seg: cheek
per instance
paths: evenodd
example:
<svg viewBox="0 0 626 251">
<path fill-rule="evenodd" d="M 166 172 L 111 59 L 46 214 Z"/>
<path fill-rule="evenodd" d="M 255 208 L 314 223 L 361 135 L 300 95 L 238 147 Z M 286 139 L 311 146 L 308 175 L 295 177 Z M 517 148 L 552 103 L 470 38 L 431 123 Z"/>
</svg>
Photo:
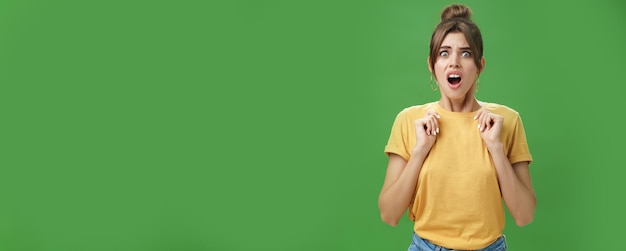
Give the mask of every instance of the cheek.
<svg viewBox="0 0 626 251">
<path fill-rule="evenodd" d="M 478 72 L 478 68 L 472 58 L 471 60 L 464 61 L 463 67 L 469 71 L 474 72 Z"/>
<path fill-rule="evenodd" d="M 445 62 L 444 64 L 440 59 L 435 65 L 434 68 L 435 66 L 435 73 L 440 74 L 444 74 L 446 66 Z"/>
</svg>

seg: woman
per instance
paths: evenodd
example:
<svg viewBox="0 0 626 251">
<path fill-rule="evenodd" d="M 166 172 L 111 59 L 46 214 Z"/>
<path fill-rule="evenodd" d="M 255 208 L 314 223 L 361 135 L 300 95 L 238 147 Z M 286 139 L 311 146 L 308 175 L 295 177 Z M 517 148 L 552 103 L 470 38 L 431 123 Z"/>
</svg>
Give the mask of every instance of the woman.
<svg viewBox="0 0 626 251">
<path fill-rule="evenodd" d="M 478 78 L 484 69 L 483 44 L 480 29 L 470 20 L 471 12 L 466 5 L 454 4 L 445 8 L 442 13 L 442 20 L 432 34 L 428 66 L 441 94 L 440 101 L 405 108 L 396 117 L 385 152 L 389 157 L 385 180 L 379 198 L 379 205 L 382 221 L 395 227 L 408 207 L 410 219 L 414 221 L 414 236 L 409 250 L 506 250 L 506 241 L 502 232 L 504 228 L 504 212 L 502 198 L 518 226 L 524 226 L 532 221 L 536 205 L 536 200 L 529 171 L 531 159 L 521 119 L 516 111 L 503 105 L 478 101 L 474 96 L 479 84 Z"/>
</svg>

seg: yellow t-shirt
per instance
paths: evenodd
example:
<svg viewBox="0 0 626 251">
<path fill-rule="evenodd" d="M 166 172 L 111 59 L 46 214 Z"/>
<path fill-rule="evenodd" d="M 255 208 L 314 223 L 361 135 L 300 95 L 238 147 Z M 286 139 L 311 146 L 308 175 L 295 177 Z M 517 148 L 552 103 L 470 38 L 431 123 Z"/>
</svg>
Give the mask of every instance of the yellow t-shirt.
<svg viewBox="0 0 626 251">
<path fill-rule="evenodd" d="M 494 165 L 477 127 L 478 122 L 473 119 L 477 112 L 452 112 L 444 109 L 436 102 L 406 108 L 398 114 L 392 128 L 391 134 L 384 152 L 397 154 L 407 160 L 411 157 L 411 150 L 416 144 L 414 121 L 423 117 L 428 110 L 434 110 L 440 115 L 439 124 L 440 131 L 435 142 L 421 168 L 414 197 L 409 207 L 409 216 L 414 222 L 414 230 L 420 237 L 428 240 L 435 244 L 453 249 L 479 249 L 484 248 L 501 236 L 504 228 L 504 214 L 501 195 Z M 492 103 L 482 103 L 483 107 L 504 118 L 503 126 L 500 138 L 503 143 L 506 155 L 511 163 L 526 161 L 533 161 L 529 151 L 521 119 L 516 111 L 505 106 Z"/>
</svg>

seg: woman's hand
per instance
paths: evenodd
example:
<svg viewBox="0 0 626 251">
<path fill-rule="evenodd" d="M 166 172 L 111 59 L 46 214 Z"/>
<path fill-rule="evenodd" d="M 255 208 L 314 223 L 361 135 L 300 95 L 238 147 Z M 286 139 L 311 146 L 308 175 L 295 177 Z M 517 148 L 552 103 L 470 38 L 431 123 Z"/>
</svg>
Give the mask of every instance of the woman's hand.
<svg viewBox="0 0 626 251">
<path fill-rule="evenodd" d="M 502 144 L 500 140 L 500 136 L 503 122 L 503 117 L 499 115 L 490 112 L 482 108 L 477 114 L 474 119 L 478 121 L 478 129 L 482 138 L 490 152 L 495 149 L 502 146 Z"/>
<path fill-rule="evenodd" d="M 438 118 L 439 120 L 440 116 L 434 111 L 428 111 L 424 117 L 415 121 L 416 139 L 416 145 L 412 152 L 426 155 L 430 151 L 436 140 L 436 136 L 439 132 Z"/>
</svg>

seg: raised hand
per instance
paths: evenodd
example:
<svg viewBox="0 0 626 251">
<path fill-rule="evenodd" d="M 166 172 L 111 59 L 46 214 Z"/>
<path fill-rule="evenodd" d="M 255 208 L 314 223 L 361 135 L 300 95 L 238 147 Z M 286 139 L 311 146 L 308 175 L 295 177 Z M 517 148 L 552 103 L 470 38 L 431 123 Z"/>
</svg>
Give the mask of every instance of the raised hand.
<svg viewBox="0 0 626 251">
<path fill-rule="evenodd" d="M 478 122 L 477 126 L 481 136 L 487 147 L 490 150 L 495 148 L 501 146 L 500 136 L 502 128 L 503 121 L 503 117 L 499 115 L 490 112 L 484 109 L 480 109 L 474 119 Z"/>
<path fill-rule="evenodd" d="M 439 127 L 438 120 L 440 117 L 440 115 L 434 111 L 428 111 L 423 118 L 414 121 L 416 133 L 416 147 L 412 150 L 426 154 L 430 151 L 436 140 L 436 136 L 439 132 Z"/>
</svg>

